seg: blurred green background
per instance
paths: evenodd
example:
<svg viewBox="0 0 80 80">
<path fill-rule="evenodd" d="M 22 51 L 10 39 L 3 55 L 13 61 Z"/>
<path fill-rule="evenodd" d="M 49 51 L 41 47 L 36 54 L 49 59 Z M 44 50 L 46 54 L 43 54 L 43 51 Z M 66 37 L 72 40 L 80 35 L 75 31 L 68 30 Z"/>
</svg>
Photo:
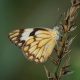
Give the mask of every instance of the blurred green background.
<svg viewBox="0 0 80 80">
<path fill-rule="evenodd" d="M 0 0 L 0 80 L 47 80 L 47 78 L 44 69 L 43 64 L 37 64 L 33 62 L 28 61 L 23 55 L 20 49 L 10 42 L 8 38 L 8 33 L 15 29 L 20 28 L 41 27 L 46 27 L 51 28 L 57 21 L 59 24 L 58 18 L 59 20 L 60 15 L 67 11 L 67 10 L 70 6 L 71 5 L 70 0 Z M 71 60 L 71 69 L 72 69 L 74 73 L 69 76 L 64 76 L 66 77 L 62 80 L 80 80 L 80 35 L 78 35 L 74 41 L 72 45 Z M 55 68 L 53 64 L 49 61 L 45 63 L 45 64 L 50 71 L 53 72 Z M 79 10 L 78 15 L 76 20 L 76 24 L 79 25 L 80 25 L 80 11 Z M 71 34 L 75 35 L 80 32 L 80 26 L 79 26 L 77 30 L 73 33 Z M 59 11 L 58 9 L 59 7 Z"/>
</svg>

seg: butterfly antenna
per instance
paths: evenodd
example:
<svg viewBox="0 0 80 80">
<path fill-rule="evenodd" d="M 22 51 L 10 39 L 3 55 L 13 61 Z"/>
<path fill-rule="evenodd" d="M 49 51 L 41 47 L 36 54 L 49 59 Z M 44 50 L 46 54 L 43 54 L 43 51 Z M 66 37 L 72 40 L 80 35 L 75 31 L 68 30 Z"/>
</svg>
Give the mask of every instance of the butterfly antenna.
<svg viewBox="0 0 80 80">
<path fill-rule="evenodd" d="M 58 25 L 62 17 L 62 15 L 61 13 L 58 19 L 54 25 L 54 26 Z"/>
</svg>

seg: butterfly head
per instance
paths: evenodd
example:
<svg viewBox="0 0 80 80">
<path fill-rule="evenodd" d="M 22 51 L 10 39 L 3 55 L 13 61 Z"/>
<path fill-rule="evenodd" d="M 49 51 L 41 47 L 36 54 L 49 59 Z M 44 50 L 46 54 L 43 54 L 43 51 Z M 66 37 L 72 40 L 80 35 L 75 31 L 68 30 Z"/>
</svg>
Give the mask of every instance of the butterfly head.
<svg viewBox="0 0 80 80">
<path fill-rule="evenodd" d="M 57 26 L 53 28 L 53 37 L 57 40 L 58 40 L 60 35 L 59 28 L 58 26 Z"/>
</svg>

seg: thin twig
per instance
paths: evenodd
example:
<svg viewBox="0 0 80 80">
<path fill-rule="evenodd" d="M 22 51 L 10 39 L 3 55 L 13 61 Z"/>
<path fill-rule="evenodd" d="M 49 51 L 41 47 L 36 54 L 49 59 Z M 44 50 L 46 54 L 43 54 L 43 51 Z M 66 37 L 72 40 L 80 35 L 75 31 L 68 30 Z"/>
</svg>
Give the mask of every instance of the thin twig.
<svg viewBox="0 0 80 80">
<path fill-rule="evenodd" d="M 55 73 L 55 78 L 58 80 L 60 79 L 58 79 L 59 75 L 58 77 L 58 71 L 62 60 L 60 60 L 56 70 Z"/>
</svg>

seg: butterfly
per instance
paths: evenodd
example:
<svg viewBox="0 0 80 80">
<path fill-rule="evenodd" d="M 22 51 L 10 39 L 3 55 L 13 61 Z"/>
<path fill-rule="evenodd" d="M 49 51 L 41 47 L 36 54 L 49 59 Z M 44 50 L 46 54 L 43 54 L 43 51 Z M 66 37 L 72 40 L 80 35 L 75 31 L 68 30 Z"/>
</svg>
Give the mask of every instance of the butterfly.
<svg viewBox="0 0 80 80">
<path fill-rule="evenodd" d="M 34 28 L 20 29 L 15 30 L 10 33 L 9 32 L 9 37 L 10 41 L 16 45 L 16 46 L 20 47 L 20 48 L 25 56 L 30 60 L 34 61 L 38 63 L 42 63 L 46 61 L 47 61 L 51 54 L 54 48 L 57 43 L 57 42 L 59 39 L 59 32 L 55 26 L 54 29 L 46 28 Z"/>
</svg>

